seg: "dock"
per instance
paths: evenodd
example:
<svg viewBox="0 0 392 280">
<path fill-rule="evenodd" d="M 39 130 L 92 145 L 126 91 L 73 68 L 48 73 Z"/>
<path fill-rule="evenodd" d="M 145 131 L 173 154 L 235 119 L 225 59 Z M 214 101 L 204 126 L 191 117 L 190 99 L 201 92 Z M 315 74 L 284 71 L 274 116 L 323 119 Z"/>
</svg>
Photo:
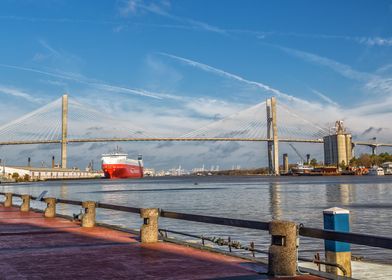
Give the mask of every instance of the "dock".
<svg viewBox="0 0 392 280">
<path fill-rule="evenodd" d="M 268 269 L 267 265 L 235 257 L 176 244 L 161 241 L 151 244 L 141 244 L 139 235 L 102 226 L 97 226 L 90 228 L 81 227 L 79 222 L 66 219 L 62 217 L 45 218 L 41 212 L 31 211 L 23 212 L 17 207 L 5 207 L 0 204 L 0 279 L 147 279 L 222 279 L 235 280 L 274 279 L 267 274 Z M 324 279 L 310 275 L 299 275 L 294 277 L 285 277 L 285 279 Z"/>
</svg>

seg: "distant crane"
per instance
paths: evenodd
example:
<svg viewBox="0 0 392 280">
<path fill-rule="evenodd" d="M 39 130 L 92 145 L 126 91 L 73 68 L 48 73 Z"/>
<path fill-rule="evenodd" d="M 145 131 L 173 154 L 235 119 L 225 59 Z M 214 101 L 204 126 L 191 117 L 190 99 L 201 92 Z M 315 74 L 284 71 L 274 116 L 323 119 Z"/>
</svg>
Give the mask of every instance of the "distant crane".
<svg viewBox="0 0 392 280">
<path fill-rule="evenodd" d="M 299 152 L 295 147 L 293 144 L 289 143 L 289 145 L 295 152 L 300 158 L 302 161 L 302 163 L 306 163 L 306 160 L 305 159 Z"/>
</svg>

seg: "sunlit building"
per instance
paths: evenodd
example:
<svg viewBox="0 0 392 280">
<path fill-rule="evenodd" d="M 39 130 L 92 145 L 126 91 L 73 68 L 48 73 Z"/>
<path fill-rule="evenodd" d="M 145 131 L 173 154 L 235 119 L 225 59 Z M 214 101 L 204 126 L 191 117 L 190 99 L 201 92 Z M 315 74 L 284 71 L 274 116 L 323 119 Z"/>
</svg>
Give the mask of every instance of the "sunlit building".
<svg viewBox="0 0 392 280">
<path fill-rule="evenodd" d="M 325 165 L 348 165 L 352 157 L 352 138 L 351 134 L 346 131 L 343 125 L 343 121 L 336 121 L 335 126 L 335 134 L 328 135 L 323 138 L 324 142 L 324 159 Z"/>
</svg>

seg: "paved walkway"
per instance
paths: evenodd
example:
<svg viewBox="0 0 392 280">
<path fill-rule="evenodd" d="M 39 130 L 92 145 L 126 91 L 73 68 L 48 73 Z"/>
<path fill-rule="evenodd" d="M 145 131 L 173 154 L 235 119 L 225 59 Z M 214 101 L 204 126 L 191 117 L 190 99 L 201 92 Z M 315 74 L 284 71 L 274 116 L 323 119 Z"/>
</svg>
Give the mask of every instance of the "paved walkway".
<svg viewBox="0 0 392 280">
<path fill-rule="evenodd" d="M 377 279 L 378 280 L 392 280 L 392 265 L 386 264 L 381 264 L 362 261 L 352 261 L 352 276 L 354 279 L 369 280 Z M 304 263 L 300 262 L 300 266 L 310 268 L 316 270 L 318 269 L 317 265 L 308 262 Z M 322 264 L 322 270 L 325 271 L 325 268 Z"/>
<path fill-rule="evenodd" d="M 102 227 L 88 228 L 81 228 L 78 224 L 62 218 L 44 218 L 42 213 L 31 212 L 25 213 L 20 212 L 18 208 L 5 208 L 0 205 L 0 279 L 54 279 L 58 280 L 65 279 L 195 279 L 224 279 L 239 280 L 268 279 L 265 266 L 241 259 L 169 243 L 162 242 L 146 245 L 139 242 L 137 236 L 131 234 Z M 313 276 L 299 276 L 294 279 L 321 279 Z M 255 271 L 264 272 L 260 274 Z"/>
</svg>

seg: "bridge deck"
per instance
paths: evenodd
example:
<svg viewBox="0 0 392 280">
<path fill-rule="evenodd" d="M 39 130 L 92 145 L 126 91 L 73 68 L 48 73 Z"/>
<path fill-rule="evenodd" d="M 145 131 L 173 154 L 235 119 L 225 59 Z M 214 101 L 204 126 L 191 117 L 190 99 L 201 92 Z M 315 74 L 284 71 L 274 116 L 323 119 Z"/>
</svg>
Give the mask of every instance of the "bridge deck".
<svg viewBox="0 0 392 280">
<path fill-rule="evenodd" d="M 20 212 L 18 208 L 5 208 L 0 205 L 0 279 L 129 279 L 268 279 L 265 266 L 241 259 L 164 242 L 147 245 L 140 243 L 137 236 L 131 234 L 102 227 L 88 228 L 81 228 L 77 223 L 61 218 L 48 219 L 43 217 L 42 213 L 31 212 L 25 213 Z M 313 276 L 299 276 L 295 279 L 321 279 Z"/>
</svg>

